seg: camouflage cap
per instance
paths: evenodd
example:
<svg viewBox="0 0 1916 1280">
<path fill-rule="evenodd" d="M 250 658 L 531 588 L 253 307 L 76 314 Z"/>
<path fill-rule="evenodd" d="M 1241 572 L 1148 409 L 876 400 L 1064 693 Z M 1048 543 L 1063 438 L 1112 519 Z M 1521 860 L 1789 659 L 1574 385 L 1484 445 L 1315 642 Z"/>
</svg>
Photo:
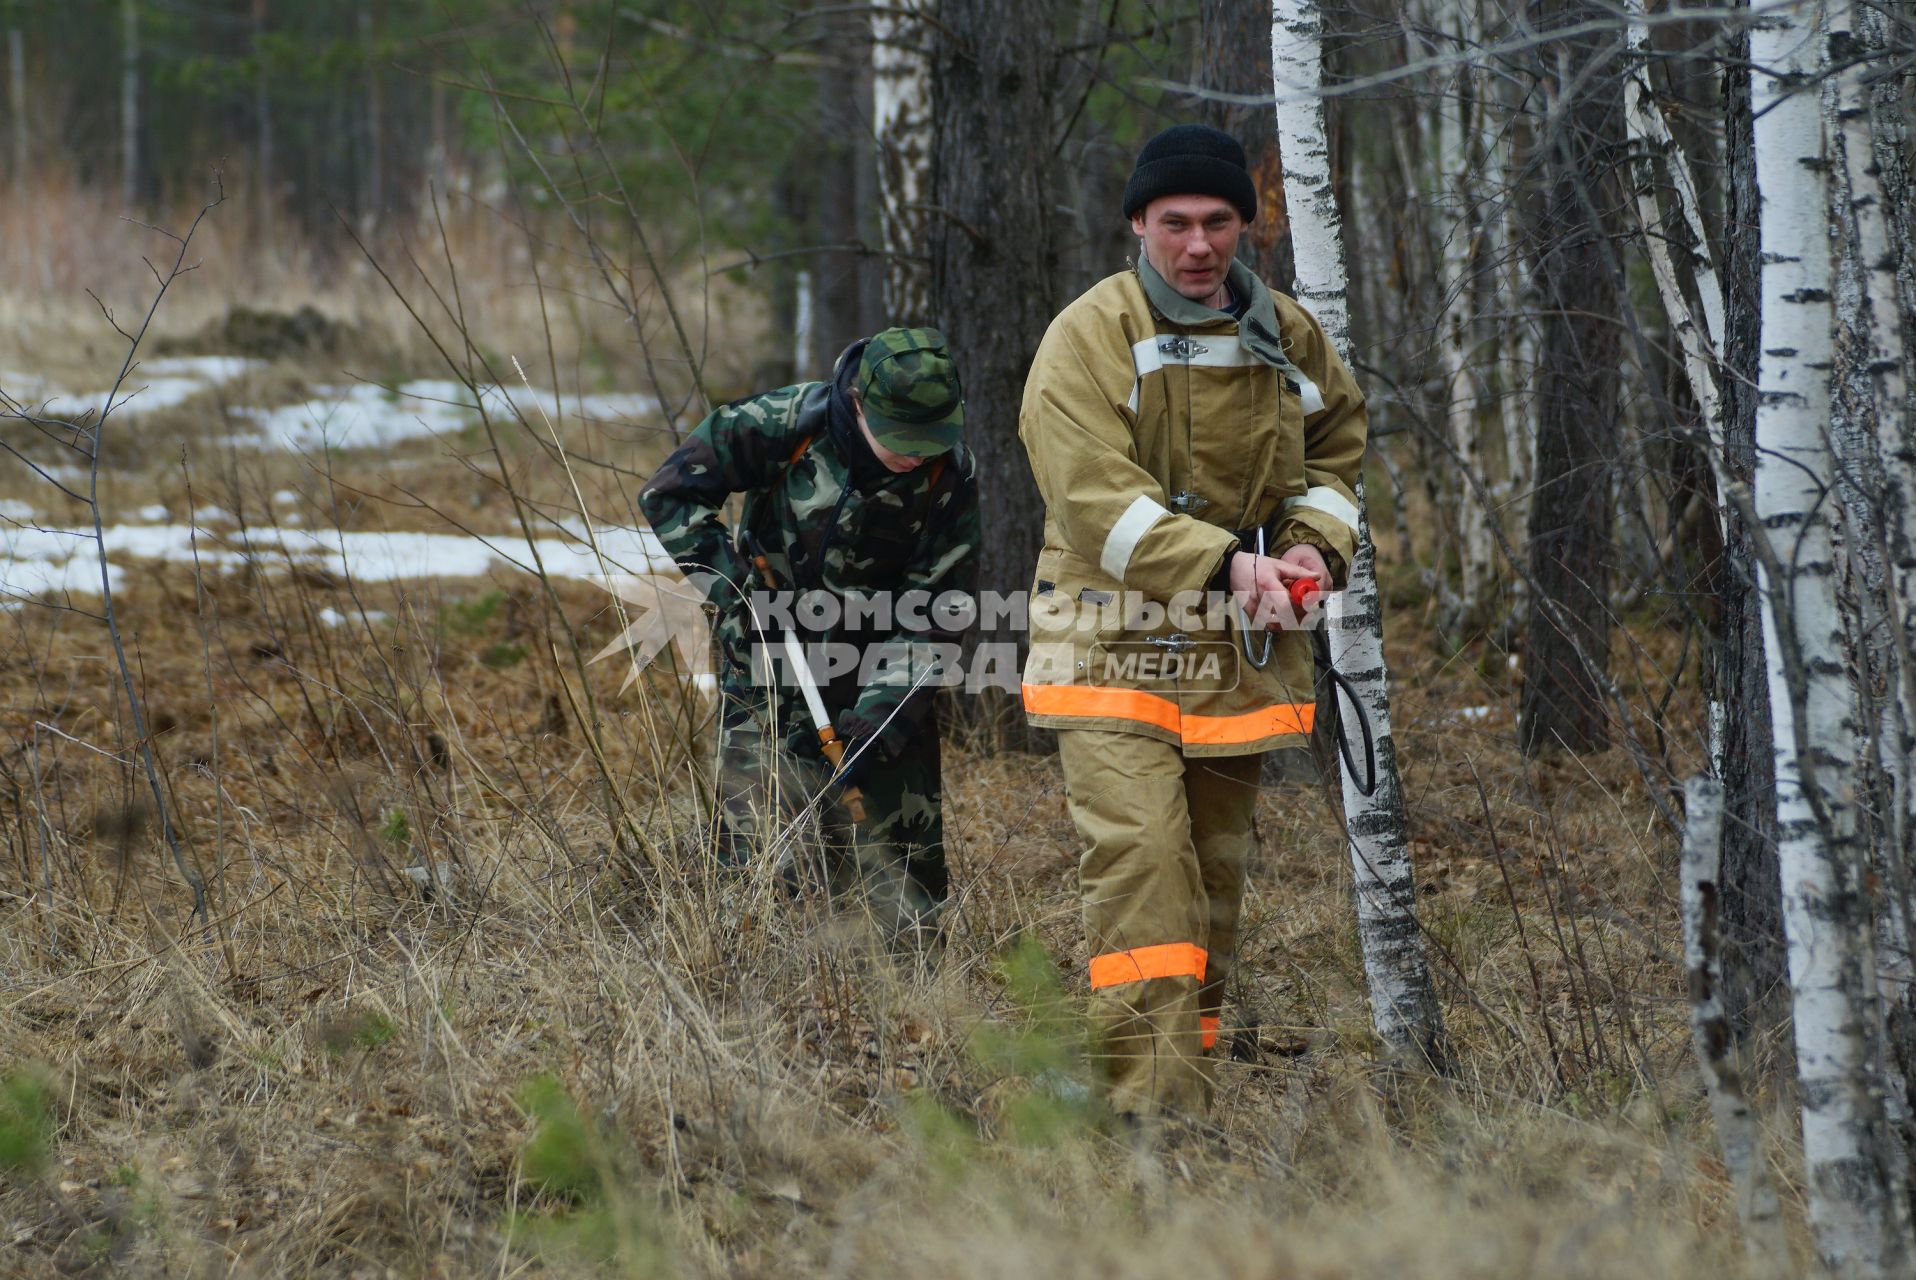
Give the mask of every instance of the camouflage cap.
<svg viewBox="0 0 1916 1280">
<path fill-rule="evenodd" d="M 890 328 L 870 338 L 862 354 L 856 382 L 868 427 L 881 445 L 897 454 L 931 458 L 957 445 L 963 421 L 962 387 L 941 332 L 927 328 Z"/>
</svg>

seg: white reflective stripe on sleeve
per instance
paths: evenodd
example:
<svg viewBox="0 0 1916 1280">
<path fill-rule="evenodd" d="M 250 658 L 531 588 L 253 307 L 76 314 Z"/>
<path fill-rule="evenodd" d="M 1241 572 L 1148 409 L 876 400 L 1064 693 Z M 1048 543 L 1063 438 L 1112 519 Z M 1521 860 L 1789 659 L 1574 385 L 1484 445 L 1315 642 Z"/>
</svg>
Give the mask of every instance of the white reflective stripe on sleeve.
<svg viewBox="0 0 1916 1280">
<path fill-rule="evenodd" d="M 1284 376 L 1296 384 L 1303 413 L 1306 417 L 1323 412 L 1326 406 L 1320 389 L 1293 364 L 1286 360 L 1281 369 Z"/>
<path fill-rule="evenodd" d="M 1122 582 L 1130 560 L 1140 539 L 1160 519 L 1170 514 L 1166 508 L 1147 495 L 1140 494 L 1113 526 L 1101 551 L 1100 565 L 1106 574 Z"/>
<path fill-rule="evenodd" d="M 1324 411 L 1326 406 L 1321 391 L 1314 382 L 1303 375 L 1293 367 L 1292 374 L 1298 385 L 1303 412 L 1307 417 Z"/>
<path fill-rule="evenodd" d="M 1158 350 L 1156 337 L 1133 344 L 1132 351 L 1135 375 L 1128 405 L 1134 415 L 1138 412 L 1141 401 L 1142 381 L 1147 374 L 1161 371 L 1163 366 Z"/>
<path fill-rule="evenodd" d="M 1283 505 L 1285 510 L 1302 507 L 1332 515 L 1350 527 L 1355 533 L 1360 517 L 1358 508 L 1338 490 L 1329 486 L 1312 486 L 1305 495 L 1286 498 Z"/>
<path fill-rule="evenodd" d="M 1159 338 L 1153 337 L 1139 341 L 1132 346 L 1133 362 L 1137 377 L 1141 380 L 1147 374 L 1161 370 L 1163 366 L 1163 360 L 1159 350 Z"/>
</svg>

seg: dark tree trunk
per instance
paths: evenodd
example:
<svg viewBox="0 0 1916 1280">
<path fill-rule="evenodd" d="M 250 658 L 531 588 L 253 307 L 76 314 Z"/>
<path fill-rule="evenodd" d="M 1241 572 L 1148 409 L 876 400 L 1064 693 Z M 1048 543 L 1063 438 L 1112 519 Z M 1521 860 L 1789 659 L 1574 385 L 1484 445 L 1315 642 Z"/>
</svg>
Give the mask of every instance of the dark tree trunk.
<svg viewBox="0 0 1916 1280">
<path fill-rule="evenodd" d="M 1200 108 L 1203 121 L 1236 137 L 1245 147 L 1259 195 L 1259 216 L 1240 243 L 1239 255 L 1270 287 L 1289 294 L 1295 277 L 1295 262 L 1286 210 L 1279 145 L 1270 108 L 1263 103 L 1241 105 L 1205 99 Z M 1272 91 L 1271 5 L 1265 0 L 1201 0 L 1196 83 L 1202 89 L 1240 95 L 1266 95 Z"/>
<path fill-rule="evenodd" d="M 1601 689 L 1608 663 L 1610 556 L 1613 524 L 1612 469 L 1616 446 L 1619 376 L 1618 286 L 1604 241 L 1614 220 L 1611 174 L 1622 155 L 1622 124 L 1615 58 L 1602 67 L 1614 38 L 1607 31 L 1544 44 L 1540 51 L 1550 113 L 1537 157 L 1544 194 L 1531 218 L 1530 245 L 1543 311 L 1537 387 L 1538 440 L 1536 484 L 1530 524 L 1530 567 L 1539 594 L 1530 616 L 1522 698 L 1521 747 L 1531 755 L 1554 743 L 1579 753 L 1607 748 L 1611 736 Z M 1605 12 L 1592 4 L 1548 4 L 1542 17 L 1551 25 L 1592 21 Z"/>
<path fill-rule="evenodd" d="M 1775 830 L 1776 808 L 1773 741 L 1759 592 L 1752 573 L 1756 559 L 1747 525 L 1735 505 L 1726 504 L 1727 543 L 1716 587 L 1719 605 L 1714 691 L 1722 707 L 1722 779 L 1725 790 L 1721 924 L 1724 953 L 1726 1015 L 1738 1036 L 1747 1042 L 1778 1026 L 1787 1016 L 1789 994 Z M 1759 211 L 1747 32 L 1729 35 L 1724 88 L 1728 228 L 1722 260 L 1727 332 L 1723 339 L 1728 374 L 1723 383 L 1725 466 L 1735 483 L 1753 484 L 1761 312 Z M 1776 1079 L 1792 1078 L 1786 1062 Z"/>
<path fill-rule="evenodd" d="M 775 336 L 766 359 L 755 367 L 750 383 L 755 388 L 769 388 L 822 376 L 816 369 L 812 344 L 798 329 L 801 308 L 798 303 L 801 275 L 810 276 L 805 259 L 792 256 L 774 259 L 764 267 L 770 296 L 771 332 Z M 796 165 L 787 164 L 773 178 L 770 196 L 777 224 L 785 230 L 785 248 L 796 248 L 807 242 L 812 185 Z M 808 325 L 810 304 L 806 305 Z"/>
<path fill-rule="evenodd" d="M 367 218 L 377 218 L 384 210 L 384 87 L 381 74 L 379 48 L 384 36 L 384 0 L 370 0 L 360 13 L 362 41 L 366 63 L 366 92 L 363 159 L 364 173 L 360 188 L 363 203 L 360 213 Z"/>
<path fill-rule="evenodd" d="M 255 194 L 257 224 L 266 248 L 271 252 L 276 201 L 274 178 L 274 145 L 270 79 L 265 46 L 269 17 L 269 0 L 251 0 L 251 51 L 255 61 L 253 93 L 254 161 L 253 189 Z"/>
<path fill-rule="evenodd" d="M 8 98 L 12 125 L 11 134 L 13 163 L 11 177 L 16 184 L 24 184 L 29 166 L 27 95 L 25 81 L 25 59 L 23 30 L 17 25 L 9 25 L 7 32 L 8 62 Z"/>
<path fill-rule="evenodd" d="M 140 192 L 140 40 L 138 7 L 133 0 L 122 0 L 121 92 L 121 198 L 124 211 L 131 213 Z"/>
<path fill-rule="evenodd" d="M 966 390 L 966 443 L 976 453 L 986 534 L 980 553 L 979 587 L 989 593 L 1026 591 L 1042 540 L 1042 507 L 1018 433 L 1019 408 L 1030 361 L 1059 304 L 1053 223 L 1057 195 L 1051 45 L 1055 0 L 944 0 L 934 56 L 932 173 L 930 227 L 932 321 L 946 333 Z M 1015 697 L 989 695 L 979 708 L 1016 742 L 1026 741 Z M 1021 645 L 1022 635 L 1008 624 L 980 633 L 980 641 L 1006 646 Z"/>
<path fill-rule="evenodd" d="M 882 203 L 877 146 L 869 125 L 873 115 L 872 67 L 869 58 L 861 58 L 856 99 L 857 126 L 853 141 L 854 220 L 851 239 L 874 250 L 883 249 Z M 876 253 L 864 253 L 856 257 L 859 323 L 855 326 L 860 333 L 871 333 L 888 326 L 884 293 L 886 259 Z"/>
<path fill-rule="evenodd" d="M 862 69 L 868 63 L 865 20 L 860 15 L 833 15 L 826 20 L 835 38 L 825 47 L 836 55 L 822 60 L 817 75 L 818 124 L 810 154 L 799 160 L 799 181 L 810 184 L 810 243 L 829 247 L 802 260 L 814 279 L 813 345 L 799 377 L 826 377 L 838 353 L 865 333 L 866 320 L 861 275 L 863 256 L 845 247 L 861 241 L 859 169 L 868 146 L 869 125 L 859 97 Z"/>
</svg>

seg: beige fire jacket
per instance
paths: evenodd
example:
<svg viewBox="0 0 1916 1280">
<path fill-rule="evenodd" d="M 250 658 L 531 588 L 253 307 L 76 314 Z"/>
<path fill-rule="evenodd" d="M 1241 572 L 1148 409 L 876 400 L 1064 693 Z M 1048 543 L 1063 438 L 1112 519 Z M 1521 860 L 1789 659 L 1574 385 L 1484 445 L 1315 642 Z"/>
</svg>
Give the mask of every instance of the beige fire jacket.
<svg viewBox="0 0 1916 1280">
<path fill-rule="evenodd" d="M 1273 294 L 1242 264 L 1232 264 L 1233 294 L 1252 301 L 1241 320 L 1182 298 L 1143 263 L 1095 285 L 1054 319 L 1036 355 L 1025 391 L 1019 427 L 1046 507 L 1045 544 L 1036 569 L 1030 608 L 1031 648 L 1022 688 L 1028 718 L 1037 727 L 1134 731 L 1179 745 L 1192 755 L 1238 755 L 1292 744 L 1311 730 L 1314 702 L 1309 640 L 1300 630 L 1279 633 L 1262 667 L 1263 630 L 1245 628 L 1218 577 L 1242 530 L 1263 526 L 1271 555 L 1304 541 L 1320 548 L 1340 588 L 1354 554 L 1358 516 L 1354 491 L 1368 434 L 1363 396 L 1313 316 L 1288 297 Z"/>
</svg>

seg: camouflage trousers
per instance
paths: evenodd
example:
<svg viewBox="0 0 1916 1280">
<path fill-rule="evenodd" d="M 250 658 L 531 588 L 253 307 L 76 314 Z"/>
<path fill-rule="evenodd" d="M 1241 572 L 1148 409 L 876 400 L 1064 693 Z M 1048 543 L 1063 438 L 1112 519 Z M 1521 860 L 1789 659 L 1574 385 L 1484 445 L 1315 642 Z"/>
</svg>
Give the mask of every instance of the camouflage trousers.
<svg viewBox="0 0 1916 1280">
<path fill-rule="evenodd" d="M 838 903 L 867 910 L 880 934 L 889 939 L 911 942 L 935 937 L 948 888 L 943 839 L 940 748 L 934 720 L 894 758 L 860 767 L 857 778 L 864 818 L 853 819 L 840 788 L 804 813 L 833 774 L 807 721 L 773 724 L 769 707 L 749 697 L 729 698 L 718 747 L 719 857 L 730 865 L 747 865 L 776 847 L 780 875 L 793 890 L 820 889 Z"/>
</svg>

